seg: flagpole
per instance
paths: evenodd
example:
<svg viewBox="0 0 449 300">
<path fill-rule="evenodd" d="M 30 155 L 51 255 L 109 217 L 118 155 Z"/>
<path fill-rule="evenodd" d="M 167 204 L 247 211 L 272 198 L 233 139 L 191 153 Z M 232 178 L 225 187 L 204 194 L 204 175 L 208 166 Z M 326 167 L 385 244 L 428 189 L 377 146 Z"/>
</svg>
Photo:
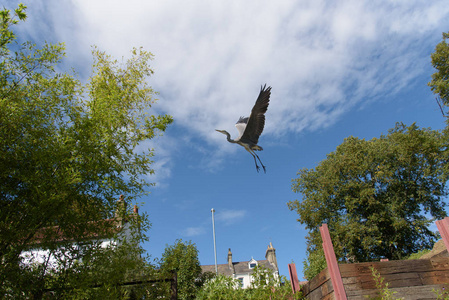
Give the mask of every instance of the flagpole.
<svg viewBox="0 0 449 300">
<path fill-rule="evenodd" d="M 212 214 L 212 218 L 213 232 L 214 248 L 215 265 L 215 270 L 216 274 L 218 274 L 217 259 L 216 244 L 215 229 L 214 214 L 215 210 L 212 208 L 211 210 Z"/>
</svg>

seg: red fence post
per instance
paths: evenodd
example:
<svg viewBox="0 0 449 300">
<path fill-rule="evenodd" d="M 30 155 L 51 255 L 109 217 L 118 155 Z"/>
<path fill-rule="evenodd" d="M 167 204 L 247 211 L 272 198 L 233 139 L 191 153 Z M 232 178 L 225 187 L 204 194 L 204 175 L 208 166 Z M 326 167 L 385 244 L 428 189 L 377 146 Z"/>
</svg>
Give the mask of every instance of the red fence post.
<svg viewBox="0 0 449 300">
<path fill-rule="evenodd" d="M 323 248 L 325 255 L 326 261 L 331 279 L 336 299 L 339 300 L 345 300 L 347 299 L 342 280 L 338 265 L 329 232 L 327 224 L 324 223 L 320 228 L 320 231 L 323 242 Z"/>
<path fill-rule="evenodd" d="M 293 292 L 294 293 L 298 292 L 300 290 L 298 276 L 297 278 L 297 273 L 295 264 L 288 264 L 289 273 L 290 277 L 291 284 Z"/>
<path fill-rule="evenodd" d="M 439 220 L 435 222 L 442 238 L 448 252 L 449 252 L 449 217 L 446 217 L 445 219 Z"/>
</svg>

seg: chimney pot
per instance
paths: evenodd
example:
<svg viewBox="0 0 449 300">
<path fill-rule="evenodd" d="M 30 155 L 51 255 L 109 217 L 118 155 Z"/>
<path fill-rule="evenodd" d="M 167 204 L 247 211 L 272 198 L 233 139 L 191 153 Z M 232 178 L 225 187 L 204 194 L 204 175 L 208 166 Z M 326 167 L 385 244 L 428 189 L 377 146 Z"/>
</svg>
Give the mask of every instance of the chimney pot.
<svg viewBox="0 0 449 300">
<path fill-rule="evenodd" d="M 278 268 L 277 261 L 275 252 L 275 248 L 273 247 L 271 241 L 270 243 L 266 251 L 266 252 L 265 256 L 269 263 L 273 265 L 277 270 Z"/>
<path fill-rule="evenodd" d="M 228 264 L 229 268 L 232 268 L 233 267 L 232 260 L 232 253 L 230 248 L 229 247 L 228 254 L 228 258 L 227 256 Z"/>
</svg>

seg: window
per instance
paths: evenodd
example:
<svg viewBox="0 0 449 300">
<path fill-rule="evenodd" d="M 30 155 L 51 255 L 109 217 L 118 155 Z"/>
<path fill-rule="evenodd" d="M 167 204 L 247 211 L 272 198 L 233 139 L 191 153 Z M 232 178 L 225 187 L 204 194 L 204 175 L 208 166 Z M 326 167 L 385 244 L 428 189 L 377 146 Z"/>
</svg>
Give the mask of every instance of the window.
<svg viewBox="0 0 449 300">
<path fill-rule="evenodd" d="M 248 263 L 248 267 L 249 269 L 253 269 L 258 265 L 257 261 L 253 258 L 251 258 L 251 259 Z"/>
<path fill-rule="evenodd" d="M 242 277 L 238 277 L 240 278 L 237 278 L 240 284 L 240 288 L 243 288 L 244 285 L 243 284 L 244 278 Z"/>
</svg>

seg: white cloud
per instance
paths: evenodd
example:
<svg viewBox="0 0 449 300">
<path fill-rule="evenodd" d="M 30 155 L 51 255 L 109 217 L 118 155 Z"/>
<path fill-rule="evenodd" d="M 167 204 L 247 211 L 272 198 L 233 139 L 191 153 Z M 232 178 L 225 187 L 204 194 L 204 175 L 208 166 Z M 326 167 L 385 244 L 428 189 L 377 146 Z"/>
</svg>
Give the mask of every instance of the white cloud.
<svg viewBox="0 0 449 300">
<path fill-rule="evenodd" d="M 257 95 L 260 84 L 267 83 L 273 86 L 272 99 L 267 115 L 265 135 L 274 138 L 279 135 L 323 128 L 333 124 L 352 108 L 396 92 L 404 88 L 428 66 L 428 40 L 439 40 L 442 30 L 448 30 L 449 8 L 445 0 L 430 1 L 365 1 L 351 0 L 337 1 L 230 1 L 208 1 L 194 0 L 187 2 L 173 0 L 161 1 L 85 1 L 72 2 L 46 1 L 39 4 L 30 4 L 28 29 L 38 35 L 44 19 L 58 25 L 53 28 L 58 40 L 66 42 L 69 56 L 77 57 L 75 67 L 79 69 L 90 68 L 90 45 L 95 44 L 117 58 L 127 56 L 132 46 L 142 46 L 155 54 L 154 68 L 156 72 L 149 82 L 161 94 L 158 108 L 172 115 L 179 126 L 185 128 L 185 134 L 200 137 L 209 142 L 204 147 L 223 147 L 223 137 L 215 132 L 215 128 L 226 129 L 235 136 L 234 124 L 240 115 L 248 115 Z M 167 150 L 167 160 L 160 162 L 160 169 L 170 166 L 168 157 L 174 153 Z M 211 155 L 212 167 L 222 158 Z M 228 147 L 224 151 L 235 151 Z"/>
<path fill-rule="evenodd" d="M 205 233 L 206 231 L 204 227 L 188 227 L 183 231 L 183 235 L 187 237 L 191 237 L 201 235 Z"/>
<path fill-rule="evenodd" d="M 146 149 L 154 149 L 154 154 L 155 156 L 151 159 L 155 162 L 150 166 L 154 169 L 154 174 L 147 174 L 147 181 L 155 183 L 157 188 L 163 188 L 167 187 L 167 179 L 171 177 L 171 172 L 173 165 L 173 161 L 172 157 L 176 152 L 175 141 L 169 134 L 165 134 L 162 138 L 158 136 L 147 142 L 140 145 L 139 148 Z"/>
<path fill-rule="evenodd" d="M 246 215 L 246 211 L 244 210 L 236 210 L 224 209 L 216 212 L 216 216 L 215 218 L 217 222 L 220 222 L 226 225 L 231 225 L 236 223 L 242 220 Z"/>
<path fill-rule="evenodd" d="M 214 218 L 217 225 L 221 224 L 225 226 L 230 226 L 242 221 L 246 217 L 247 213 L 246 210 L 221 209 L 217 209 L 214 215 Z M 210 222 L 211 222 L 210 218 L 206 218 L 203 222 L 196 226 L 187 227 L 181 232 L 183 236 L 190 237 L 197 236 L 205 234 L 207 232 L 206 228 L 210 227 Z M 192 201 L 185 200 L 180 203 L 174 204 L 178 209 L 182 209 L 187 206 L 191 206 Z"/>
</svg>

